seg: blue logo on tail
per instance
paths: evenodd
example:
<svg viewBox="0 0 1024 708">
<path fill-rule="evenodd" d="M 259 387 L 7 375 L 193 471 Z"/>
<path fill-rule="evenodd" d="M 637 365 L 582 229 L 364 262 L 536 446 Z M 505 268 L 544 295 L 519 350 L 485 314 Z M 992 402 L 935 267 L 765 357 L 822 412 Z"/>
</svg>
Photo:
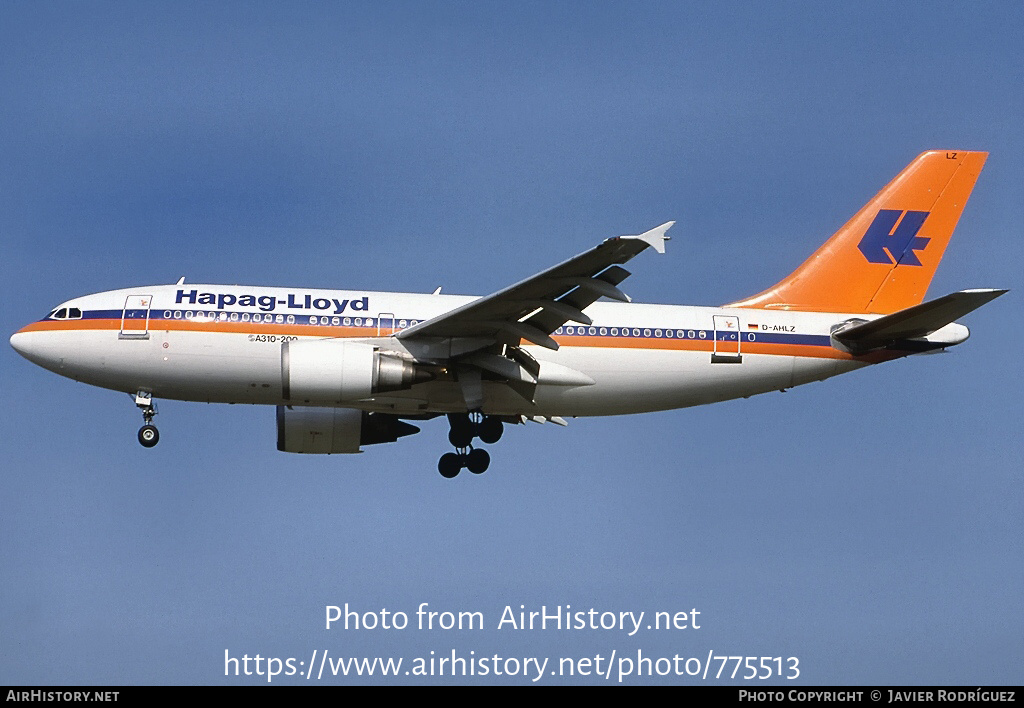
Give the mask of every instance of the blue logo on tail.
<svg viewBox="0 0 1024 708">
<path fill-rule="evenodd" d="M 888 210 L 880 210 L 859 243 L 858 248 L 869 262 L 876 263 L 921 266 L 922 264 L 914 252 L 925 249 L 931 239 L 916 236 L 930 212 L 916 211 Z"/>
</svg>

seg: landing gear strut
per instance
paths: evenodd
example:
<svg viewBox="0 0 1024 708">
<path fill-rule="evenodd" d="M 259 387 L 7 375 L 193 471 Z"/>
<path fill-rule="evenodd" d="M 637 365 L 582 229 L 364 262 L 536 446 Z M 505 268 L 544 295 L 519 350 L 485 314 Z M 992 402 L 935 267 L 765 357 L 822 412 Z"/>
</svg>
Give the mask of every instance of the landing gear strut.
<svg viewBox="0 0 1024 708">
<path fill-rule="evenodd" d="M 148 448 L 155 446 L 159 441 L 159 433 L 157 428 L 152 424 L 152 420 L 157 411 L 152 401 L 152 394 L 147 392 L 139 391 L 135 396 L 135 403 L 142 411 L 144 421 L 144 425 L 138 430 L 138 439 L 141 445 Z"/>
<path fill-rule="evenodd" d="M 479 412 L 467 414 L 449 414 L 450 429 L 449 440 L 456 449 L 455 453 L 447 453 L 440 458 L 438 468 L 441 475 L 447 478 L 454 478 L 464 467 L 474 474 L 481 474 L 487 470 L 490 462 L 490 454 L 482 448 L 473 448 L 472 444 L 473 438 L 479 438 L 481 442 L 490 444 L 499 441 L 503 432 L 503 423 L 499 417 L 486 416 Z"/>
</svg>

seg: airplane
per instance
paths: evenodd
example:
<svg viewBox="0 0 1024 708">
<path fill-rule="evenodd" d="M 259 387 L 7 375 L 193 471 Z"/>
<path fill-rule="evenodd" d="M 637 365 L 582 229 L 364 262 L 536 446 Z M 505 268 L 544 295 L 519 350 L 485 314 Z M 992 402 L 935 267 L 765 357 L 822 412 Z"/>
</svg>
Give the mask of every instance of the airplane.
<svg viewBox="0 0 1024 708">
<path fill-rule="evenodd" d="M 276 405 L 277 449 L 297 453 L 358 453 L 363 446 L 391 442 L 420 431 L 413 423 L 447 415 L 452 451 L 439 458 L 438 471 L 448 479 L 465 469 L 477 475 L 489 468 L 490 454 L 480 445 L 498 442 L 506 425 L 536 421 L 565 425 L 569 417 L 630 414 L 695 406 L 789 388 L 905 356 L 945 349 L 968 339 L 968 328 L 954 321 L 1008 291 L 1001 289 L 968 289 L 925 302 L 924 296 L 988 154 L 984 152 L 943 150 L 923 152 L 791 274 L 764 292 L 717 308 L 634 303 L 618 286 L 631 274 L 621 266 L 649 248 L 664 254 L 671 221 L 639 235 L 609 238 L 592 249 L 485 297 L 431 294 L 190 284 L 143 286 L 72 298 L 11 336 L 11 346 L 31 362 L 71 379 L 130 394 L 144 417 L 137 439 L 146 448 L 158 444 L 155 399 Z"/>
</svg>

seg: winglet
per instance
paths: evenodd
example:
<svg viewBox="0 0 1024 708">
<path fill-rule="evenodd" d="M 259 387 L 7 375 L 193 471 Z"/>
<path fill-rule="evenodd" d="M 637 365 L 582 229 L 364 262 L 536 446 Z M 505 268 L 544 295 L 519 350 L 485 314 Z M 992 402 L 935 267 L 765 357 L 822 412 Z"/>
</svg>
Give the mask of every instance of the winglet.
<svg viewBox="0 0 1024 708">
<path fill-rule="evenodd" d="M 619 237 L 625 239 L 635 239 L 640 240 L 652 247 L 659 253 L 665 254 L 665 242 L 671 239 L 665 233 L 674 225 L 675 221 L 669 221 L 643 234 L 631 236 L 625 236 Z"/>
</svg>

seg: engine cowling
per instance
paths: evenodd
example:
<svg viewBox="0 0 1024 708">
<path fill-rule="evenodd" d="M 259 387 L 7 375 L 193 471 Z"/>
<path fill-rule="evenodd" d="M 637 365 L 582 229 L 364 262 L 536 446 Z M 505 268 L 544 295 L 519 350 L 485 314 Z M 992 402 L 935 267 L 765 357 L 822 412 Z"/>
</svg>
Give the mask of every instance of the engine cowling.
<svg viewBox="0 0 1024 708">
<path fill-rule="evenodd" d="M 333 339 L 285 342 L 282 346 L 282 387 L 284 399 L 295 403 L 336 404 L 367 398 L 377 393 L 406 389 L 417 383 L 431 379 L 430 374 L 399 355 L 381 352 L 371 344 Z"/>
<path fill-rule="evenodd" d="M 403 421 L 392 415 L 366 412 L 357 409 L 290 406 L 277 406 L 277 449 L 286 452 L 320 454 L 351 453 L 361 452 L 360 446 L 392 442 L 401 437 L 419 432 L 419 428 Z"/>
</svg>

